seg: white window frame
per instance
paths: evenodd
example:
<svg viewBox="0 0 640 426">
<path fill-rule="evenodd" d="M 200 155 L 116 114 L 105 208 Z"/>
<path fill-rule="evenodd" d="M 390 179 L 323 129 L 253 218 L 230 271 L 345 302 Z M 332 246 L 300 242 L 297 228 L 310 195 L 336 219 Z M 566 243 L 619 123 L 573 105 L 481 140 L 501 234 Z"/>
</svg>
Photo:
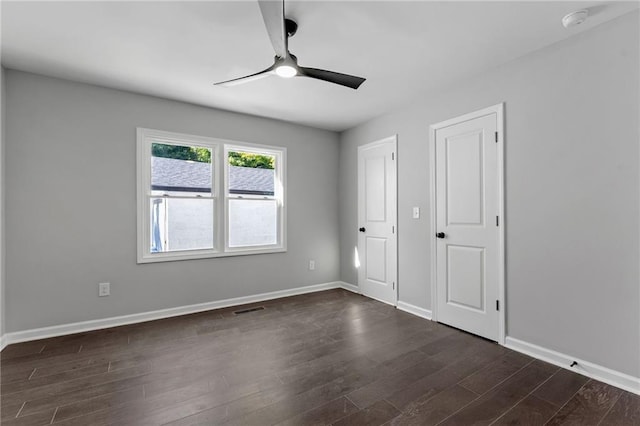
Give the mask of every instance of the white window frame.
<svg viewBox="0 0 640 426">
<path fill-rule="evenodd" d="M 137 263 L 147 263 L 247 255 L 286 252 L 286 148 L 259 144 L 249 143 L 143 128 L 137 128 Z M 209 148 L 212 152 L 212 196 L 214 207 L 214 247 L 210 249 L 184 250 L 170 252 L 151 253 L 150 223 L 151 173 L 151 145 L 154 143 L 195 146 Z M 227 155 L 229 151 L 264 153 L 276 157 L 274 196 L 269 198 L 277 200 L 278 233 L 277 244 L 228 248 L 228 173 L 229 169 Z M 258 195 L 257 199 L 265 198 Z"/>
<path fill-rule="evenodd" d="M 270 155 L 275 157 L 274 184 L 274 196 L 252 195 L 238 195 L 229 193 L 229 179 L 224 179 L 224 193 L 220 195 L 224 198 L 224 228 L 227 233 L 229 229 L 229 201 L 233 199 L 240 200 L 261 200 L 268 199 L 276 201 L 277 209 L 277 222 L 278 230 L 284 230 L 284 208 L 283 204 L 284 196 L 283 178 L 285 150 L 279 148 L 267 147 L 263 145 L 246 143 L 239 145 L 225 144 L 223 156 L 224 168 L 224 173 L 225 177 L 229 177 L 229 170 L 228 153 L 231 151 Z M 277 250 L 281 245 L 279 234 L 277 244 L 259 246 L 229 247 L 229 239 L 225 234 L 225 252 L 230 253 L 251 251 L 252 249 L 246 247 L 254 247 L 258 250 L 263 250 L 272 248 Z"/>
</svg>

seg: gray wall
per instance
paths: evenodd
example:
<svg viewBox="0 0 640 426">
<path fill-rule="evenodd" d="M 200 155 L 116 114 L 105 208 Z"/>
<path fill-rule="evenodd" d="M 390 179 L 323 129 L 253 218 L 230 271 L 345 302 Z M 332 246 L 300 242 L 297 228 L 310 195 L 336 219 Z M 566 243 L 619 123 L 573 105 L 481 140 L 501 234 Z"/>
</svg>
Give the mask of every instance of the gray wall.
<svg viewBox="0 0 640 426">
<path fill-rule="evenodd" d="M 471 80 L 423 98 L 414 105 L 364 124 L 341 134 L 340 171 L 341 279 L 354 284 L 358 281 L 351 257 L 356 241 L 356 146 L 398 133 L 399 200 L 399 300 L 430 309 L 430 263 L 428 149 L 428 125 L 505 101 L 506 109 L 506 174 L 507 335 L 639 377 L 640 371 L 639 198 L 639 47 L 638 16 L 636 12 L 514 61 Z M 411 219 L 411 206 L 423 207 L 420 220 Z"/>
<path fill-rule="evenodd" d="M 5 212 L 4 214 L 5 204 L 4 200 L 5 194 L 5 179 L 4 175 L 5 171 L 4 163 L 5 153 L 5 133 L 6 125 L 5 114 L 6 110 L 5 105 L 5 72 L 4 68 L 0 66 L 0 337 L 4 336 L 5 330 L 5 241 L 4 236 Z"/>
<path fill-rule="evenodd" d="M 7 70 L 6 211 L 7 306 L 6 327 L 7 332 L 128 314 L 287 289 L 338 280 L 339 276 L 337 184 L 338 137 L 336 133 L 145 96 Z M 136 126 L 288 147 L 288 252 L 284 253 L 137 265 L 136 260 Z M 97 298 L 97 283 L 111 281 L 111 297 Z M 307 271 L 308 259 L 316 259 L 316 271 Z"/>
</svg>

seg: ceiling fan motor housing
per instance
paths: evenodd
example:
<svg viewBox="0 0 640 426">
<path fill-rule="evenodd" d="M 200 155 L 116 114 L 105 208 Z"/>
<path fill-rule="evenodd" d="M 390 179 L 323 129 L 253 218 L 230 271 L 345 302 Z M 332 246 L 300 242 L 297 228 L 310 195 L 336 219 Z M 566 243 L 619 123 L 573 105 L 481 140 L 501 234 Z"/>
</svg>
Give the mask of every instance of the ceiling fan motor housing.
<svg viewBox="0 0 640 426">
<path fill-rule="evenodd" d="M 288 37 L 292 37 L 296 32 L 298 28 L 298 24 L 294 21 L 290 19 L 286 18 L 288 19 L 285 19 L 285 27 L 287 34 Z"/>
</svg>

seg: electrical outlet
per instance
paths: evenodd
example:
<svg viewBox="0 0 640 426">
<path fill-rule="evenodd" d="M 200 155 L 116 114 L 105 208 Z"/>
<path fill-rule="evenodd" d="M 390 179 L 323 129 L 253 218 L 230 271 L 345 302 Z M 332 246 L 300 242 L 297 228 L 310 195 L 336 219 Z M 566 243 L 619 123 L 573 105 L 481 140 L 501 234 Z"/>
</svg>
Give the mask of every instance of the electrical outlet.
<svg viewBox="0 0 640 426">
<path fill-rule="evenodd" d="M 311 271 L 315 270 L 315 260 L 309 260 L 309 270 Z"/>
<path fill-rule="evenodd" d="M 99 283 L 99 289 L 98 296 L 100 297 L 109 296 L 110 294 L 110 283 L 106 282 L 108 283 Z"/>
</svg>

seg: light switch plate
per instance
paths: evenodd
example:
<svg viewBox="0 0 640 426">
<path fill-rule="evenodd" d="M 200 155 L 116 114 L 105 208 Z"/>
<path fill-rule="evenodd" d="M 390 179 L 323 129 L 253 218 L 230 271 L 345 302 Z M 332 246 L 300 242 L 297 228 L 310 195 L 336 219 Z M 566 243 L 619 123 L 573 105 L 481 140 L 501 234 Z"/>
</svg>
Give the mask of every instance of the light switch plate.
<svg viewBox="0 0 640 426">
<path fill-rule="evenodd" d="M 417 219 L 420 218 L 420 207 L 413 207 L 412 215 L 413 219 Z"/>
</svg>

